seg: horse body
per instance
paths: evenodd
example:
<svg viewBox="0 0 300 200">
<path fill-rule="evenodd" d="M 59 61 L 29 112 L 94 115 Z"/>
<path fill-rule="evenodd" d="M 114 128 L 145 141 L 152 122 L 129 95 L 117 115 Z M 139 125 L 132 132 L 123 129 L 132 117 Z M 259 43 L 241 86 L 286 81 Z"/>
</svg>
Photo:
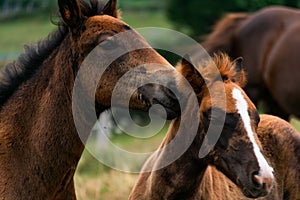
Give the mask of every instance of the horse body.
<svg viewBox="0 0 300 200">
<path fill-rule="evenodd" d="M 0 196 L 10 199 L 26 198 L 31 199 L 42 199 L 54 198 L 54 196 L 48 196 L 66 188 L 73 187 L 71 175 L 74 174 L 76 166 L 84 147 L 77 135 L 73 120 L 71 107 L 72 79 L 72 70 L 67 67 L 64 68 L 58 65 L 54 65 L 54 62 L 65 59 L 56 55 L 59 50 L 55 50 L 52 56 L 58 58 L 54 61 L 49 59 L 43 63 L 43 67 L 40 71 L 39 75 L 33 77 L 21 85 L 17 91 L 6 102 L 1 109 L 0 115 L 1 133 L 1 177 L 0 181 L 1 189 Z M 65 46 L 64 52 L 70 52 L 65 44 L 61 46 Z M 61 80 L 57 80 L 59 76 Z M 56 116 L 64 116 L 63 118 Z M 59 157 L 63 159 L 56 159 Z"/>
<path fill-rule="evenodd" d="M 283 199 L 290 200 L 299 199 L 300 195 L 300 153 L 300 135 L 292 126 L 280 118 L 269 115 L 261 115 L 261 120 L 258 127 L 257 133 L 263 147 L 264 153 L 274 168 L 275 182 L 274 187 L 269 195 L 258 199 L 275 200 Z M 232 199 L 233 200 L 244 200 L 249 199 L 244 196 L 236 185 L 214 167 L 209 166 L 206 171 L 202 181 L 197 199 L 218 200 Z"/>
<path fill-rule="evenodd" d="M 298 10 L 282 7 L 268 7 L 250 15 L 244 14 L 233 14 L 229 15 L 216 24 L 214 31 L 203 44 L 210 54 L 219 51 L 223 51 L 234 57 L 242 56 L 245 60 L 245 64 L 248 75 L 248 83 L 245 88 L 245 90 L 254 103 L 263 102 L 266 112 L 278 115 L 283 118 L 287 119 L 290 113 L 300 117 L 300 111 L 296 104 L 300 99 L 298 92 L 300 90 L 297 76 L 293 76 L 299 72 L 297 53 L 296 49 L 300 44 L 297 36 L 299 29 L 300 12 Z M 282 85 L 282 79 L 286 81 Z"/>
<path fill-rule="evenodd" d="M 141 36 L 126 24 L 117 18 L 116 1 L 112 0 L 105 5 L 98 1 L 93 1 L 89 4 L 83 1 L 58 0 L 62 22 L 60 29 L 52 34 L 49 38 L 39 43 L 37 48 L 28 48 L 24 54 L 15 62 L 6 66 L 2 71 L 0 85 L 0 172 L 0 199 L 76 199 L 74 185 L 73 176 L 84 147 L 83 143 L 87 139 L 95 121 L 87 117 L 84 112 L 81 116 L 83 136 L 79 137 L 74 121 L 72 103 L 74 103 L 72 96 L 75 78 L 83 61 L 95 46 L 104 43 L 97 50 L 103 55 L 110 55 L 113 50 L 111 44 L 115 45 L 120 44 L 110 38 L 116 34 L 130 30 L 129 34 L 130 38 L 134 39 L 134 43 L 142 43 L 144 48 L 131 51 L 124 54 L 110 64 L 99 81 L 100 76 L 95 78 L 93 74 L 84 74 L 81 80 L 84 91 L 89 91 L 92 86 L 91 81 L 97 85 L 95 96 L 91 97 L 98 114 L 110 107 L 112 92 L 118 80 L 128 71 L 140 65 L 150 63 L 159 64 L 157 71 L 144 68 L 138 71 L 127 80 L 128 84 L 124 85 L 122 97 L 134 84 L 129 83 L 140 81 L 148 76 L 160 74 L 168 84 L 170 79 L 176 87 L 176 78 L 172 66 L 147 44 Z M 155 103 L 154 98 L 162 105 L 167 107 L 167 115 L 172 118 L 179 114 L 175 99 L 169 90 L 156 85 L 149 85 L 141 92 L 137 91 L 133 93 L 129 106 L 134 109 L 148 110 L 151 105 Z M 121 96 L 118 100 L 119 105 L 128 106 Z M 130 44 L 133 42 L 125 40 L 122 44 Z M 97 60 L 96 64 L 101 63 L 103 60 Z M 85 99 L 86 95 L 80 98 Z M 85 109 L 92 109 L 87 106 Z"/>
<path fill-rule="evenodd" d="M 256 137 L 255 132 L 259 119 L 255 107 L 240 88 L 245 82 L 245 76 L 239 59 L 232 64 L 227 57 L 223 56 L 214 58 L 218 71 L 221 75 L 223 80 L 218 80 L 210 70 L 214 62 L 209 63 L 202 68 L 209 71 L 199 74 L 188 61 L 183 60 L 179 67 L 179 71 L 185 76 L 196 93 L 200 104 L 198 108 L 193 107 L 193 102 L 189 99 L 180 118 L 174 120 L 171 124 L 167 134 L 160 147 L 161 151 L 152 155 L 146 162 L 138 180 L 130 195 L 129 199 L 196 199 L 200 183 L 209 164 L 214 165 L 228 177 L 237 184 L 244 194 L 250 197 L 258 197 L 266 195 L 272 186 L 273 178 L 272 170 L 258 149 L 259 142 L 254 141 Z M 191 134 L 191 128 L 194 123 L 199 123 L 197 134 L 188 148 L 179 158 L 167 166 L 162 168 L 155 168 L 166 161 L 171 156 L 173 151 L 177 151 L 175 146 L 170 150 L 165 149 L 166 146 L 172 144 L 172 140 L 179 134 L 183 143 L 187 141 Z M 221 113 L 226 114 L 225 123 L 218 141 L 211 152 L 203 158 L 199 158 L 199 152 L 201 145 L 209 146 L 210 142 L 204 139 L 210 123 L 219 126 Z M 219 94 L 211 98 L 211 94 L 223 87 L 225 88 L 225 100 Z M 215 108 L 218 114 L 211 114 L 211 110 Z M 198 116 L 198 119 L 190 119 L 190 116 Z M 210 86 L 205 87 L 204 80 Z M 225 107 L 222 106 L 224 101 L 227 101 Z"/>
</svg>

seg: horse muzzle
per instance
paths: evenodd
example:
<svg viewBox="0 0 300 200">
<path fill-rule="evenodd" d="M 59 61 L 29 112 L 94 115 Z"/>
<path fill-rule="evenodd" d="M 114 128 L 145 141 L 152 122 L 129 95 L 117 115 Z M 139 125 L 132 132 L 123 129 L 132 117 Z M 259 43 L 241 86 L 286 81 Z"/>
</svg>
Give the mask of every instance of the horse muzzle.
<svg viewBox="0 0 300 200">
<path fill-rule="evenodd" d="M 247 188 L 243 188 L 243 192 L 246 197 L 251 198 L 255 198 L 262 197 L 268 195 L 271 191 L 273 187 L 274 183 L 274 178 L 272 177 L 265 177 L 257 175 L 253 175 L 252 180 L 251 186 Z"/>
<path fill-rule="evenodd" d="M 166 119 L 170 120 L 180 116 L 181 113 L 179 100 L 180 101 L 175 94 L 176 92 L 174 88 L 166 87 L 156 84 L 147 84 L 142 87 L 138 89 L 138 93 L 142 95 L 141 99 L 149 105 L 148 109 L 152 106 L 156 104 L 161 105 L 164 109 L 165 110 L 153 108 L 155 109 L 153 110 L 158 114 L 164 117 L 166 113 Z"/>
</svg>

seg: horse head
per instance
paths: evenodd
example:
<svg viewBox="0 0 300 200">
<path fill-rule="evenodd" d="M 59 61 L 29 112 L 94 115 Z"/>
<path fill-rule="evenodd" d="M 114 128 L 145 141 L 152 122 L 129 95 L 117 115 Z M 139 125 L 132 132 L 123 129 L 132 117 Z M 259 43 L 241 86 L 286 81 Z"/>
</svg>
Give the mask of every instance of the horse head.
<svg viewBox="0 0 300 200">
<path fill-rule="evenodd" d="M 133 109 L 138 109 L 147 111 L 153 104 L 159 104 L 163 106 L 167 113 L 167 118 L 172 119 L 180 114 L 179 103 L 172 90 L 177 88 L 176 70 L 146 42 L 142 36 L 120 19 L 116 0 L 109 0 L 106 5 L 102 5 L 101 2 L 92 0 L 89 4 L 81 0 L 58 0 L 60 13 L 64 27 L 69 30 L 69 34 L 70 48 L 74 57 L 72 64 L 76 75 L 81 76 L 81 83 L 83 88 L 88 91 L 90 98 L 95 99 L 96 109 L 98 113 L 111 106 L 111 100 L 114 93 L 115 104 L 122 106 L 128 106 Z M 84 65 L 88 70 L 82 73 L 80 70 Z M 120 92 L 113 93 L 114 89 L 118 85 Z M 122 79 L 122 84 L 117 84 L 121 79 Z M 126 99 L 130 95 L 130 102 Z M 156 78 L 160 81 L 155 82 Z"/>
<path fill-rule="evenodd" d="M 273 186 L 273 169 L 271 168 L 261 152 L 261 146 L 256 133 L 257 128 L 260 120 L 259 115 L 254 105 L 241 88 L 245 85 L 246 80 L 241 58 L 231 62 L 228 56 L 222 55 L 214 57 L 213 61 L 206 62 L 204 66 L 200 66 L 199 73 L 187 59 L 183 59 L 179 66 L 179 70 L 183 75 L 187 79 L 197 95 L 200 107 L 199 111 L 200 121 L 198 134 L 200 134 L 201 145 L 211 145 L 209 139 L 205 142 L 206 133 L 210 125 L 213 127 L 221 127 L 221 133 L 216 143 L 210 152 L 203 159 L 209 164 L 215 166 L 238 186 L 243 192 L 245 196 L 254 198 L 268 194 Z M 210 95 L 215 91 L 222 87 L 224 88 L 225 95 Z M 218 75 L 211 69 L 217 67 Z M 217 79 L 219 74 L 222 79 Z M 221 116 L 225 116 L 223 121 Z M 212 134 L 215 134 L 213 130 Z"/>
</svg>

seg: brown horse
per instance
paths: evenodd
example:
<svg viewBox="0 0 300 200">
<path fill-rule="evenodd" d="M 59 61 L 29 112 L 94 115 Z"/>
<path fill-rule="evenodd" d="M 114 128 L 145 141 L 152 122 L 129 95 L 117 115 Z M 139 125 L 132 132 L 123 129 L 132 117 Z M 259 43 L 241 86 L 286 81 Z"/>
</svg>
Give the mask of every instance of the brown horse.
<svg viewBox="0 0 300 200">
<path fill-rule="evenodd" d="M 300 40 L 298 36 L 300 32 L 300 11 L 295 9 L 280 7 L 269 7 L 252 14 L 229 14 L 217 23 L 213 31 L 207 38 L 203 45 L 210 54 L 220 51 L 226 52 L 232 57 L 237 57 L 242 56 L 245 60 L 245 65 L 248 75 L 248 83 L 245 88 L 246 92 L 255 104 L 262 103 L 265 112 L 279 116 L 287 120 L 290 115 L 294 115 L 300 118 L 300 108 L 298 104 L 300 101 L 300 86 L 298 76 L 300 72 L 298 50 L 300 44 Z"/>
<path fill-rule="evenodd" d="M 99 1 L 86 2 L 81 0 L 58 0 L 61 21 L 58 30 L 53 33 L 46 39 L 38 43 L 37 47 L 27 47 L 26 51 L 14 62 L 6 66 L 1 72 L 0 91 L 0 199 L 75 199 L 73 176 L 84 147 L 83 143 L 80 139 L 76 129 L 72 114 L 72 91 L 76 75 L 80 69 L 81 64 L 94 47 L 98 46 L 97 52 L 104 57 L 110 56 L 117 46 L 124 46 L 130 50 L 132 44 L 141 43 L 142 48 L 122 54 L 110 64 L 101 78 L 91 81 L 99 84 L 93 99 L 96 105 L 97 115 L 111 106 L 112 91 L 119 78 L 128 71 L 141 65 L 151 63 L 158 64 L 157 70 L 149 70 L 145 67 L 140 67 L 123 85 L 123 91 L 120 95 L 118 104 L 126 106 L 128 102 L 122 102 L 122 98 L 134 84 L 150 76 L 163 77 L 166 83 L 174 84 L 176 70 L 171 65 L 149 46 L 143 38 L 125 23 L 119 19 L 115 0 L 111 0 L 105 5 Z M 153 103 L 159 103 L 166 107 L 168 117 L 173 118 L 180 114 L 176 99 L 169 89 L 153 84 L 148 84 L 136 90 L 131 97 L 130 108 L 148 110 Z M 113 36 L 126 31 L 132 40 L 121 41 L 114 40 Z M 95 122 L 89 121 L 83 116 L 86 138 Z M 84 78 L 80 80 L 84 89 L 89 90 L 92 85 L 86 84 L 94 74 Z M 95 63 L 100 65 L 103 60 L 98 59 Z M 85 95 L 80 97 L 85 100 Z"/>
<path fill-rule="evenodd" d="M 259 199 L 276 200 L 295 200 L 300 198 L 300 135 L 290 124 L 279 118 L 269 115 L 261 115 L 261 119 L 257 131 L 257 133 L 267 157 L 274 168 L 275 180 L 274 189 L 272 189 L 271 193 L 265 197 Z M 213 200 L 238 200 L 247 199 L 234 184 L 214 167 L 209 167 L 206 171 L 200 187 L 198 199 Z"/>
<path fill-rule="evenodd" d="M 205 65 L 203 73 L 199 74 L 188 61 L 183 60 L 179 67 L 179 71 L 186 77 L 196 93 L 200 104 L 198 109 L 194 110 L 198 112 L 199 120 L 199 124 L 197 134 L 188 149 L 183 153 L 181 157 L 166 167 L 153 171 L 141 173 L 139 178 L 129 198 L 130 199 L 149 199 L 153 200 L 162 199 L 194 199 L 205 171 L 209 164 L 214 165 L 240 188 L 247 197 L 259 197 L 268 194 L 273 184 L 273 174 L 272 169 L 264 158 L 259 149 L 259 142 L 256 142 L 256 131 L 259 120 L 258 112 L 253 104 L 240 87 L 245 84 L 245 77 L 240 58 L 232 63 L 227 56 L 222 55 L 221 57 L 214 57 L 214 62 L 210 61 Z M 168 132 L 160 148 L 162 149 L 172 141 L 178 134 L 182 134 L 182 140 L 184 143 L 191 133 L 189 129 L 198 119 L 188 120 L 183 119 L 189 116 L 194 111 L 188 102 L 187 106 L 182 113 L 181 117 L 183 122 L 178 119 L 173 120 Z M 199 158 L 199 151 L 202 144 L 210 123 L 216 125 L 224 122 L 218 117 L 225 113 L 225 122 L 219 139 L 211 152 L 203 158 Z M 171 155 L 173 149 L 166 151 L 162 151 L 157 154 L 153 154 L 144 165 L 144 169 L 149 167 L 153 169 Z M 225 98 L 211 98 L 211 94 L 215 92 L 215 88 L 225 87 Z M 222 79 L 217 79 L 217 75 L 211 72 L 215 62 Z M 178 131 L 180 126 L 185 126 L 184 132 Z M 216 115 L 211 115 L 214 108 L 218 111 Z M 221 104 L 226 100 L 225 108 Z M 209 92 L 207 88 L 211 88 Z"/>
</svg>

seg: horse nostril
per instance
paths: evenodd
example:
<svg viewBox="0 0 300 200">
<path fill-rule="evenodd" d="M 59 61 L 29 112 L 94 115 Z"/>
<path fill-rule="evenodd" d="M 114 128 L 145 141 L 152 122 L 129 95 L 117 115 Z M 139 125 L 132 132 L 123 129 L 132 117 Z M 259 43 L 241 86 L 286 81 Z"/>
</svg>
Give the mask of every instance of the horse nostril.
<svg viewBox="0 0 300 200">
<path fill-rule="evenodd" d="M 273 178 L 265 178 L 264 181 L 264 186 L 267 192 L 269 193 L 271 190 L 273 186 L 274 182 Z"/>
<path fill-rule="evenodd" d="M 253 178 L 253 182 L 257 188 L 262 188 L 264 183 L 264 182 L 262 177 L 258 175 L 254 175 Z"/>
<path fill-rule="evenodd" d="M 269 193 L 273 185 L 273 180 L 272 178 L 268 178 L 260 176 L 256 174 L 256 175 L 253 176 L 253 181 L 257 189 L 263 189 L 268 193 Z"/>
</svg>

